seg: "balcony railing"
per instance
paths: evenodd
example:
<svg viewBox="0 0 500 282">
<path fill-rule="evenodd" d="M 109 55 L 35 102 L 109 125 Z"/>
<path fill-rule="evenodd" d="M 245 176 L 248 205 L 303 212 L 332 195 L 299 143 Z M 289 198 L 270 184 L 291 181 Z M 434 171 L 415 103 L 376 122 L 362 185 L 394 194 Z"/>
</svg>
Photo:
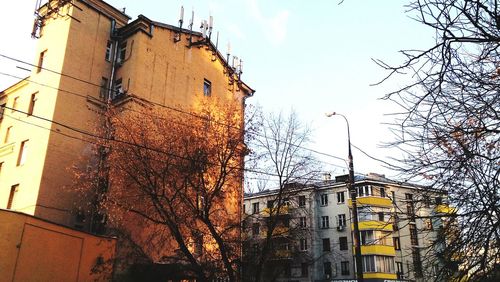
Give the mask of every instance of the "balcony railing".
<svg viewBox="0 0 500 282">
<path fill-rule="evenodd" d="M 392 207 L 392 203 L 391 199 L 383 197 L 373 196 L 367 196 L 363 197 L 358 197 L 357 200 L 358 207 L 361 206 L 371 206 L 388 207 Z M 350 199 L 349 198 L 348 203 L 349 207 L 352 207 L 352 200 Z"/>
<path fill-rule="evenodd" d="M 389 222 L 371 220 L 369 221 L 360 221 L 359 224 L 359 230 L 378 230 L 393 231 L 393 224 Z M 353 224 L 351 224 L 351 229 L 352 231 L 354 227 Z"/>
<path fill-rule="evenodd" d="M 263 216 L 268 217 L 272 214 L 271 213 L 274 215 L 277 215 L 278 213 L 278 208 L 276 207 L 272 207 L 274 208 L 265 208 L 263 211 Z M 285 215 L 289 214 L 290 209 L 289 206 L 281 206 L 279 209 L 279 215 Z"/>
<path fill-rule="evenodd" d="M 394 246 L 390 245 L 372 244 L 374 245 L 362 245 L 361 248 L 361 254 L 364 255 L 376 255 L 395 256 L 396 252 Z M 355 253 L 355 248 L 353 248 L 353 253 Z"/>
</svg>

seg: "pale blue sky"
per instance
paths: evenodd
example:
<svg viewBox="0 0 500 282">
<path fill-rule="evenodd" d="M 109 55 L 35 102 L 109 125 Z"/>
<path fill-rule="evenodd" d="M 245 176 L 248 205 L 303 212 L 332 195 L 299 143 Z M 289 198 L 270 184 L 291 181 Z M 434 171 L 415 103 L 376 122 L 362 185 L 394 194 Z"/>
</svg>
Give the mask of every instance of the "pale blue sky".
<svg viewBox="0 0 500 282">
<path fill-rule="evenodd" d="M 340 5 L 335 1 L 275 1 L 253 0 L 235 1 L 223 0 L 201 1 L 156 1 L 150 0 L 136 1 L 110 0 L 107 2 L 118 8 L 126 7 L 126 11 L 134 20 L 140 13 L 153 20 L 177 25 L 181 4 L 185 10 L 185 24 L 191 16 L 191 9 L 195 10 L 195 25 L 198 29 L 201 19 L 208 19 L 210 13 L 214 18 L 214 30 L 220 32 L 219 45 L 222 52 L 226 52 L 227 41 L 231 42 L 231 53 L 243 59 L 243 80 L 257 91 L 249 103 L 262 105 L 266 110 L 287 110 L 294 108 L 300 115 L 302 120 L 314 129 L 312 149 L 341 157 L 347 156 L 345 122 L 339 117 L 326 118 L 324 114 L 329 111 L 337 111 L 347 116 L 350 122 L 352 143 L 379 159 L 395 153 L 377 148 L 381 142 L 389 141 L 391 137 L 382 121 L 391 121 L 383 115 L 396 110 L 389 102 L 378 100 L 384 93 L 405 82 L 393 80 L 381 86 L 368 86 L 384 77 L 384 71 L 372 62 L 372 58 L 384 59 L 390 62 L 400 62 L 402 58 L 397 52 L 402 49 L 424 48 L 432 43 L 432 33 L 411 19 L 405 12 L 405 1 L 395 0 L 378 1 L 356 0 L 346 0 Z M 9 1 L 0 11 L 0 53 L 33 62 L 35 40 L 30 39 L 35 1 L 24 0 L 20 1 Z M 355 171 L 362 173 L 375 172 L 390 173 L 358 151 L 353 150 Z M 27 74 L 0 57 L 0 72 L 23 76 Z M 0 88 L 4 89 L 15 81 L 0 74 Z M 344 166 L 343 162 L 327 157 L 324 161 Z M 325 166 L 325 170 L 332 171 L 335 167 Z M 337 168 L 334 174 L 344 172 Z"/>
</svg>

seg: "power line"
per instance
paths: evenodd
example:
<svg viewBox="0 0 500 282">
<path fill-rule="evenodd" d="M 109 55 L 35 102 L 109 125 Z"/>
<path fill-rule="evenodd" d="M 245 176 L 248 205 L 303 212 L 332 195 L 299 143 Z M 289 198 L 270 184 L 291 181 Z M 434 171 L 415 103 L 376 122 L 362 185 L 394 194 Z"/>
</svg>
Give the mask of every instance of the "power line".
<svg viewBox="0 0 500 282">
<path fill-rule="evenodd" d="M 42 67 L 4 54 L 0 53 L 0 57 L 1 57 L 34 67 L 49 71 L 49 72 L 73 79 L 83 83 L 86 83 L 99 88 L 107 91 L 111 90 L 116 92 L 116 90 L 105 87 L 83 79 L 77 77 L 52 70 L 48 68 Z M 91 98 L 99 102 L 99 100 L 89 95 L 84 95 L 74 92 L 65 90 L 30 80 L 26 78 L 22 78 L 17 76 L 1 72 L 0 73 L 2 75 L 9 76 L 14 78 L 21 79 L 43 86 L 58 90 L 81 97 L 86 99 Z M 207 120 L 207 118 L 203 116 L 197 115 L 193 113 L 169 106 L 145 99 L 134 95 L 134 97 L 143 101 L 174 111 L 185 114 L 190 115 L 194 117 L 202 119 Z M 321 155 L 344 161 L 345 163 L 345 159 L 337 156 L 322 152 L 309 148 L 297 145 L 280 140 L 272 139 L 275 141 L 281 142 L 287 145 L 292 146 L 312 152 Z M 253 133 L 261 137 L 268 138 L 261 135 L 254 131 Z M 239 130 L 241 130 L 241 128 L 235 126 L 231 126 Z"/>
<path fill-rule="evenodd" d="M 118 90 L 111 89 L 84 79 L 53 70 L 45 67 L 36 65 L 17 58 L 0 53 L 0 57 L 20 63 L 39 68 L 55 74 L 70 78 L 83 83 L 89 84 L 103 90 L 116 92 Z M 46 87 L 83 98 L 88 99 L 92 99 L 100 103 L 103 102 L 90 95 L 83 95 L 74 91 L 70 91 L 55 87 L 26 78 L 22 78 L 11 74 L 0 72 L 0 75 L 2 75 L 24 80 L 30 82 Z M 286 145 L 296 147 L 320 155 L 332 158 L 346 162 L 344 158 L 340 157 L 313 149 L 270 137 L 272 140 L 283 143 Z M 152 101 L 133 95 L 134 98 L 177 112 L 195 117 L 200 119 L 209 120 L 205 117 L 193 113 L 185 111 L 181 109 L 169 106 Z M 392 165 L 384 161 L 370 155 L 352 143 L 352 146 L 370 158 L 377 161 L 392 167 Z M 256 131 L 252 131 L 246 130 L 251 132 L 257 136 L 265 138 L 270 138 L 260 134 Z M 321 161 L 320 162 L 340 168 L 345 169 L 345 167 L 338 165 Z M 240 127 L 230 125 L 238 130 L 242 130 Z M 128 108 L 126 109 L 133 110 Z"/>
</svg>

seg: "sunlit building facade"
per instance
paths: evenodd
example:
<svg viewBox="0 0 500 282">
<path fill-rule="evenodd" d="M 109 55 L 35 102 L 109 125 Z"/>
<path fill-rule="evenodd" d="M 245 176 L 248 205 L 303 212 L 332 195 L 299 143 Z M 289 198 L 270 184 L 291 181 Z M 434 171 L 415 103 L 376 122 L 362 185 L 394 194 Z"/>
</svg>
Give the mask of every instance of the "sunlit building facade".
<svg viewBox="0 0 500 282">
<path fill-rule="evenodd" d="M 32 36 L 38 39 L 35 62 L 27 65 L 33 70 L 26 78 L 0 92 L 0 208 L 24 213 L 69 227 L 96 233 L 102 233 L 102 218 L 80 208 L 87 199 L 75 190 L 75 174 L 96 169 L 90 160 L 96 158 L 92 140 L 103 125 L 102 113 L 108 102 L 116 106 L 138 103 L 154 105 L 180 111 L 191 109 L 202 103 L 216 99 L 235 104 L 239 116 L 244 117 L 245 99 L 253 95 L 254 91 L 241 80 L 241 62 L 235 59 L 229 64 L 229 54 L 222 55 L 210 39 L 213 26 L 205 26 L 201 32 L 189 29 L 153 21 L 141 15 L 133 22 L 124 12 L 100 0 L 51 0 L 36 9 Z M 230 214 L 240 219 L 243 196 L 242 181 L 232 185 L 233 189 L 226 191 L 231 209 Z"/>
</svg>

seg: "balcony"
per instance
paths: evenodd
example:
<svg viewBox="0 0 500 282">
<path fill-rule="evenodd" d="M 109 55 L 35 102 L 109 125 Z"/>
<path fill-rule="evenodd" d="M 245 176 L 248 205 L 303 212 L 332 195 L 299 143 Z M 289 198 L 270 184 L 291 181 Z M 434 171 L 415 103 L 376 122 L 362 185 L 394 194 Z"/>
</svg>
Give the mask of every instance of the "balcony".
<svg viewBox="0 0 500 282">
<path fill-rule="evenodd" d="M 359 230 L 378 230 L 393 231 L 393 224 L 389 222 L 370 220 L 372 221 L 360 221 L 359 224 Z M 354 226 L 355 225 L 351 224 L 351 230 L 354 230 Z"/>
<path fill-rule="evenodd" d="M 396 280 L 397 278 L 397 274 L 391 273 L 386 273 L 375 272 L 371 273 L 364 273 L 363 276 L 366 279 L 373 279 L 373 280 L 377 279 L 381 281 L 386 280 Z"/>
<path fill-rule="evenodd" d="M 274 215 L 278 215 L 278 208 L 265 208 L 262 213 L 264 217 L 269 217 L 271 213 Z M 279 215 L 288 215 L 290 210 L 289 206 L 281 206 L 279 210 Z"/>
<path fill-rule="evenodd" d="M 392 256 L 396 256 L 396 252 L 393 245 L 381 245 L 375 244 L 373 245 L 362 245 L 361 248 L 361 254 L 364 255 L 377 255 Z M 355 249 L 353 246 L 353 253 L 355 253 Z"/>
<path fill-rule="evenodd" d="M 373 196 L 367 196 L 365 197 L 361 197 L 357 198 L 357 202 L 358 206 L 371 206 L 388 207 L 392 207 L 392 201 L 388 198 Z M 348 203 L 349 207 L 352 207 L 352 200 L 350 199 L 349 198 Z"/>
<path fill-rule="evenodd" d="M 438 214 L 454 214 L 456 211 L 456 209 L 446 204 L 441 204 L 439 205 L 438 205 L 434 208 L 434 212 Z"/>
<path fill-rule="evenodd" d="M 292 251 L 290 250 L 283 249 L 279 249 L 274 251 L 272 256 L 271 259 L 274 260 L 285 260 L 292 259 Z"/>
<path fill-rule="evenodd" d="M 274 228 L 272 235 L 275 236 L 288 236 L 290 228 L 288 227 L 282 226 L 278 226 Z"/>
</svg>

